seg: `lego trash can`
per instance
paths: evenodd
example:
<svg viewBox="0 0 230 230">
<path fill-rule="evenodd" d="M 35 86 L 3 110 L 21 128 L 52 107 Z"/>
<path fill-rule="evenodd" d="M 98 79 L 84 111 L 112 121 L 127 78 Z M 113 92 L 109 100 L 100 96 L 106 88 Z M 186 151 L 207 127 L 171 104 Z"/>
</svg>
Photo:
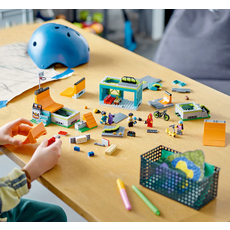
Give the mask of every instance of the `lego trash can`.
<svg viewBox="0 0 230 230">
<path fill-rule="evenodd" d="M 197 210 L 198 210 L 207 204 L 211 201 L 217 196 L 218 180 L 220 168 L 214 166 L 214 172 L 200 181 L 194 181 L 185 176 L 181 173 L 172 169 L 165 167 L 160 164 L 156 162 L 161 157 L 162 149 L 174 153 L 181 153 L 161 145 L 141 155 L 140 181 L 140 185 L 174 200 Z"/>
</svg>

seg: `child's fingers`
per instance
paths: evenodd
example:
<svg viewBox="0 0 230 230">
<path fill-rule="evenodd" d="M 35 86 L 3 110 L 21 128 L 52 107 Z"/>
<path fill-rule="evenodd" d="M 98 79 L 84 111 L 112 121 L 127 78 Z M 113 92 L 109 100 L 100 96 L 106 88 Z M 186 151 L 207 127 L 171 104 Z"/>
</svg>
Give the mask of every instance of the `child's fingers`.
<svg viewBox="0 0 230 230">
<path fill-rule="evenodd" d="M 45 138 L 40 145 L 42 147 L 47 147 L 48 143 L 48 140 Z"/>
<path fill-rule="evenodd" d="M 6 144 L 9 144 L 17 146 L 21 146 L 22 145 L 22 141 L 20 140 L 14 139 L 16 138 L 8 137 L 7 140 L 8 143 Z"/>
<path fill-rule="evenodd" d="M 21 135 L 27 136 L 29 132 L 32 128 L 32 127 L 27 125 L 21 124 L 20 126 L 19 124 L 18 130 L 18 134 Z"/>
<path fill-rule="evenodd" d="M 33 126 L 33 123 L 32 123 L 28 120 L 24 118 L 20 118 L 16 120 L 11 122 L 11 126 L 19 126 L 21 124 L 26 124 L 30 126 Z"/>
</svg>

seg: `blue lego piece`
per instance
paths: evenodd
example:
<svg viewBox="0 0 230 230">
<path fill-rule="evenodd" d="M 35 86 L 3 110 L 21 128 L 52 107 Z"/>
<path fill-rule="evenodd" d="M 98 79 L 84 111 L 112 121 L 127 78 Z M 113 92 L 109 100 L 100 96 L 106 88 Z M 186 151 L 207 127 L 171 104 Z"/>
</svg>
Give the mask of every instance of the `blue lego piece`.
<svg viewBox="0 0 230 230">
<path fill-rule="evenodd" d="M 162 84 L 160 83 L 152 82 L 148 84 L 148 89 L 150 90 L 157 91 L 158 89 L 162 89 Z"/>
<path fill-rule="evenodd" d="M 187 84 L 183 82 L 178 80 L 174 80 L 172 83 L 173 84 L 177 84 L 181 87 L 182 87 L 186 85 Z"/>
<path fill-rule="evenodd" d="M 90 157 L 94 156 L 94 152 L 93 151 L 89 151 L 91 152 L 88 152 L 88 156 Z"/>
<path fill-rule="evenodd" d="M 74 147 L 74 151 L 80 151 L 80 147 L 76 146 Z"/>
</svg>

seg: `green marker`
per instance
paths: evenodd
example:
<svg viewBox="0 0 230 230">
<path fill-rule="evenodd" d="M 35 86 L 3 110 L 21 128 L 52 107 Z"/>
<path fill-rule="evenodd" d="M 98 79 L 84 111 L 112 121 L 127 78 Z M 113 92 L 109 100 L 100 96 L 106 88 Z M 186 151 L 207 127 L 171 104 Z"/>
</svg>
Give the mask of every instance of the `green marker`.
<svg viewBox="0 0 230 230">
<path fill-rule="evenodd" d="M 136 186 L 132 185 L 132 188 L 136 193 L 145 203 L 155 214 L 159 216 L 160 215 L 160 211 L 147 199 L 144 195 Z"/>
</svg>

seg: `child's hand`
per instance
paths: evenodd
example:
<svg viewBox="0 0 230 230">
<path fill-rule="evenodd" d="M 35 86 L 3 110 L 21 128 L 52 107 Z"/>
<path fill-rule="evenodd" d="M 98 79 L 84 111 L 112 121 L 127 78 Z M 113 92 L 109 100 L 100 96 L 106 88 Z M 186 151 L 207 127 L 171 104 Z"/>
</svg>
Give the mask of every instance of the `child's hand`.
<svg viewBox="0 0 230 230">
<path fill-rule="evenodd" d="M 31 159 L 28 163 L 24 168 L 30 175 L 31 177 L 31 181 L 35 180 L 36 179 L 44 173 L 49 170 L 53 168 L 58 162 L 59 158 L 61 154 L 61 149 L 62 141 L 56 137 L 56 141 L 51 145 L 47 147 L 48 143 L 48 139 L 44 139 L 43 141 L 38 147 L 34 153 Z"/>
<path fill-rule="evenodd" d="M 28 120 L 23 118 L 19 118 L 19 119 L 10 122 L 1 127 L 0 128 L 0 145 L 4 145 L 9 144 L 13 145 L 20 146 L 22 145 L 22 141 L 17 139 L 13 138 L 14 136 L 19 135 L 27 136 L 29 132 L 32 128 L 33 124 Z"/>
</svg>

